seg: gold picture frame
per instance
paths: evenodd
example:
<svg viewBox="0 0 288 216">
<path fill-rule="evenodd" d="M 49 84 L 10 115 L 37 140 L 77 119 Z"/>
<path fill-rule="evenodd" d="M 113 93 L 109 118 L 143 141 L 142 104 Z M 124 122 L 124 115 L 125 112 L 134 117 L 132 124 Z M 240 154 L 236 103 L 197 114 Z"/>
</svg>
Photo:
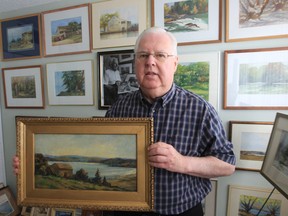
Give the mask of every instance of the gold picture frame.
<svg viewBox="0 0 288 216">
<path fill-rule="evenodd" d="M 108 118 L 100 117 L 82 118 L 60 117 L 33 117 L 17 116 L 16 120 L 17 128 L 17 155 L 20 160 L 19 174 L 17 176 L 17 205 L 27 206 L 74 209 L 78 208 L 91 210 L 151 211 L 154 207 L 154 181 L 153 170 L 148 163 L 147 147 L 153 142 L 153 118 Z"/>
</svg>

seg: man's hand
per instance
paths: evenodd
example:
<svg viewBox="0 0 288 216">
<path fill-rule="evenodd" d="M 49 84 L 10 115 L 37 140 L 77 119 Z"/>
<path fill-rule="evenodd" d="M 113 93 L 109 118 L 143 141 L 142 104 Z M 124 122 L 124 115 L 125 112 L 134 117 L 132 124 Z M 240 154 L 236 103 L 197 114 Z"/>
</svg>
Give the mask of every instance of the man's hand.
<svg viewBox="0 0 288 216">
<path fill-rule="evenodd" d="M 20 163 L 19 158 L 15 155 L 13 158 L 13 171 L 15 175 L 19 173 L 19 167 Z"/>
</svg>

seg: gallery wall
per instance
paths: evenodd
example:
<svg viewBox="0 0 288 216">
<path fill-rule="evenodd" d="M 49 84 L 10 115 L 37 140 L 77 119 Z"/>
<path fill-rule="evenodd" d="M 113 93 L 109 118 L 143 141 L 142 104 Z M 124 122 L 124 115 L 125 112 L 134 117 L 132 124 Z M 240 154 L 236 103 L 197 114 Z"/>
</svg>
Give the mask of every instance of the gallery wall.
<svg viewBox="0 0 288 216">
<path fill-rule="evenodd" d="M 104 116 L 106 111 L 98 109 L 98 89 L 99 84 L 97 70 L 98 66 L 97 59 L 97 52 L 120 50 L 130 49 L 134 46 L 124 46 L 122 47 L 115 47 L 95 49 L 90 53 L 45 57 L 34 59 L 3 61 L 0 62 L 0 68 L 22 67 L 34 65 L 43 65 L 44 73 L 46 64 L 70 61 L 92 60 L 93 65 L 94 75 L 93 80 L 94 84 L 94 105 L 79 106 L 75 105 L 49 105 L 48 97 L 46 76 L 44 76 L 44 85 L 45 105 L 45 109 L 13 108 L 6 108 L 4 99 L 3 80 L 1 75 L 0 82 L 1 91 L 0 98 L 1 109 L 4 151 L 6 173 L 2 176 L 6 177 L 6 184 L 10 186 L 16 195 L 16 179 L 12 169 L 12 158 L 16 151 L 16 136 L 15 117 L 20 116 L 83 117 L 100 116 Z M 225 42 L 225 34 L 226 30 L 225 23 L 226 13 L 225 15 L 226 1 L 222 1 L 222 30 L 222 37 L 221 41 L 216 43 L 198 44 L 187 45 L 178 47 L 178 55 L 197 55 L 197 53 L 219 52 L 220 56 L 219 67 L 219 74 L 215 82 L 219 81 L 218 95 L 218 112 L 229 135 L 229 121 L 236 121 L 263 122 L 273 122 L 277 112 L 288 114 L 288 110 L 267 109 L 261 110 L 241 109 L 235 110 L 227 109 L 223 109 L 224 75 L 224 52 L 230 50 L 257 49 L 263 48 L 288 47 L 288 38 L 277 38 L 254 40 L 244 40 L 236 42 Z M 227 207 L 229 198 L 228 193 L 230 185 L 248 186 L 272 189 L 272 185 L 265 180 L 258 171 L 251 171 L 245 170 L 238 170 L 231 176 L 218 178 L 217 183 L 216 216 L 222 216 L 226 215 Z M 52 10 L 85 3 L 101 2 L 96 0 L 64 0 L 42 6 L 32 7 L 10 12 L 0 14 L 0 19 L 4 19 L 38 13 L 48 10 Z M 147 22 L 148 26 L 151 21 L 151 4 L 148 0 Z"/>
</svg>

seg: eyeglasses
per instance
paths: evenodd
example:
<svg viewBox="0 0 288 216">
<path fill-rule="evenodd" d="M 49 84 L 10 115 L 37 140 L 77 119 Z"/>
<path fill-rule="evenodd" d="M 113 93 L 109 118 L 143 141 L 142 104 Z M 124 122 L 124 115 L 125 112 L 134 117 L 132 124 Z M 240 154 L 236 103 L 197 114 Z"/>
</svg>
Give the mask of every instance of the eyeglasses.
<svg viewBox="0 0 288 216">
<path fill-rule="evenodd" d="M 155 59 L 156 59 L 161 62 L 167 61 L 165 60 L 169 57 L 175 56 L 173 55 L 169 55 L 168 53 L 164 52 L 146 53 L 148 52 L 137 52 L 136 54 L 136 58 L 141 61 L 144 61 L 148 59 L 151 54 Z"/>
</svg>

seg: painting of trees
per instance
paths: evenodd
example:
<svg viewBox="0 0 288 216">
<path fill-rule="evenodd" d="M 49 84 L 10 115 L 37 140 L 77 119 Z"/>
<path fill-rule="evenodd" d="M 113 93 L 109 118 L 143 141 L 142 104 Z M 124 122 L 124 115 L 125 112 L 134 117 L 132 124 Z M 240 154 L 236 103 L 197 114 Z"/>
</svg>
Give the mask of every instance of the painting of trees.
<svg viewBox="0 0 288 216">
<path fill-rule="evenodd" d="M 73 71 L 67 71 L 59 72 L 57 73 L 61 73 L 61 77 L 60 81 L 62 82 L 61 86 L 61 90 L 58 92 L 57 96 L 81 96 L 85 95 L 85 75 L 84 70 L 77 70 Z"/>
</svg>

